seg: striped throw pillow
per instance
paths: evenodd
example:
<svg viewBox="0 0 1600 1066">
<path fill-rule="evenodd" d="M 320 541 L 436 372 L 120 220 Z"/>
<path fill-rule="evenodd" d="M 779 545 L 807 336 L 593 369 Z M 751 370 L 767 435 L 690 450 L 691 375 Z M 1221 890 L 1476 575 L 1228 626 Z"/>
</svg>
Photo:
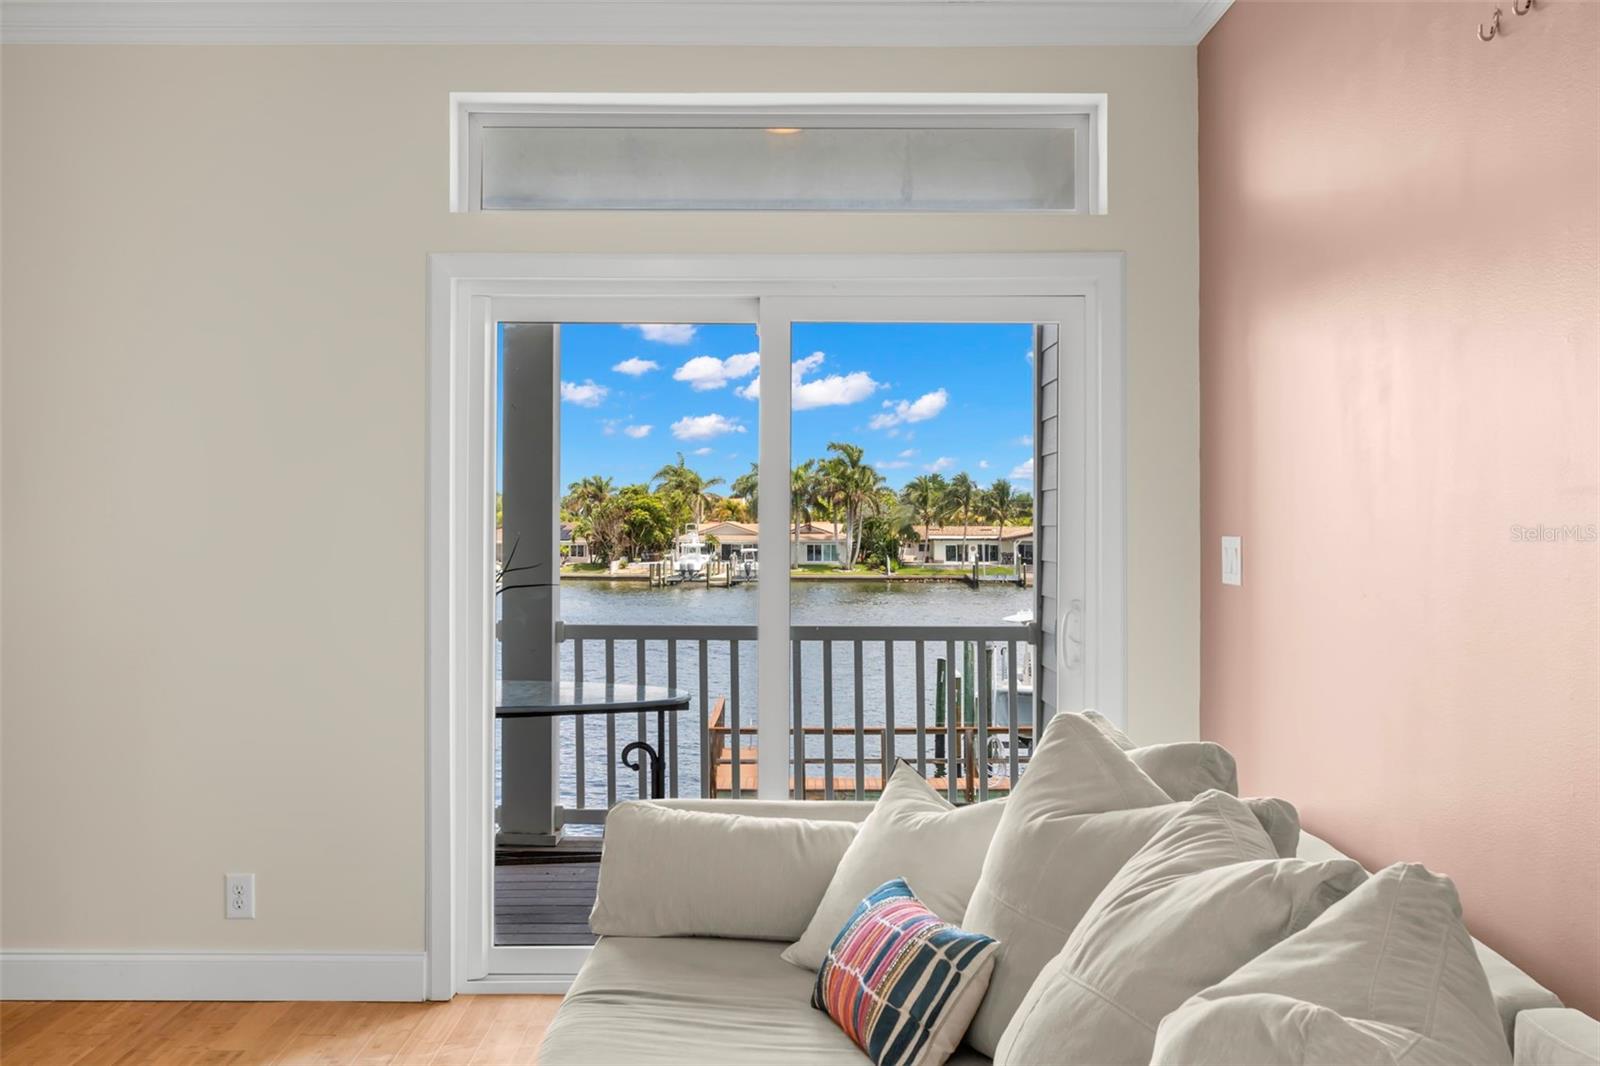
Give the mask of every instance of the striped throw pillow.
<svg viewBox="0 0 1600 1066">
<path fill-rule="evenodd" d="M 812 1006 L 825 1011 L 878 1066 L 939 1066 L 950 1056 L 965 1032 L 987 988 L 998 942 L 989 936 L 969 932 L 944 921 L 919 901 L 903 879 L 894 879 L 874 890 L 854 911 L 832 945 L 817 975 Z"/>
</svg>

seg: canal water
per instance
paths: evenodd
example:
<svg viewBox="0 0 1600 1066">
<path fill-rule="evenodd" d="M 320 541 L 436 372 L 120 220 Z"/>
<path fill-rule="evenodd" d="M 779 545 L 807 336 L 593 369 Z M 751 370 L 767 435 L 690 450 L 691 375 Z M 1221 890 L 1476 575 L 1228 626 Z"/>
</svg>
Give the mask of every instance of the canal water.
<svg viewBox="0 0 1600 1066">
<path fill-rule="evenodd" d="M 795 625 L 907 626 L 1000 625 L 1007 616 L 1033 608 L 1033 590 L 999 584 L 973 588 L 963 583 L 796 581 L 791 583 L 791 621 Z M 651 588 L 643 582 L 567 581 L 561 587 L 561 617 L 569 624 L 658 625 L 755 625 L 756 586 Z M 562 804 L 577 807 L 579 773 L 584 779 L 583 807 L 604 807 L 607 796 L 607 766 L 616 765 L 607 745 L 607 727 L 603 718 L 584 719 L 583 761 L 578 765 L 576 724 L 571 718 L 561 721 Z M 695 641 L 678 644 L 678 685 L 694 694 L 692 710 L 678 714 L 678 793 L 689 797 L 701 794 L 698 649 Z M 884 649 L 882 643 L 862 645 L 862 724 L 883 725 L 886 718 Z M 855 668 L 851 644 L 834 644 L 832 661 L 834 726 L 842 729 L 855 725 Z M 915 646 L 905 641 L 894 648 L 894 717 L 897 727 L 917 722 Z M 804 644 L 801 669 L 803 717 L 808 726 L 823 724 L 823 664 L 820 644 Z M 744 642 L 739 649 L 739 721 L 754 743 L 757 671 L 755 642 Z M 708 648 L 707 691 L 710 699 L 732 696 L 728 643 L 712 642 Z M 924 647 L 925 721 L 933 727 L 936 660 L 945 656 L 944 643 Z M 633 642 L 617 642 L 614 669 L 619 684 L 636 681 L 636 649 Z M 646 645 L 646 681 L 665 684 L 668 652 L 661 642 Z M 605 680 L 604 644 L 592 640 L 585 646 L 583 667 L 586 680 Z M 854 773 L 855 738 L 835 738 L 836 777 Z M 616 719 L 614 752 L 638 736 L 637 719 L 628 715 Z M 617 799 L 638 796 L 638 776 L 619 767 L 616 779 Z M 877 777 L 881 758 L 876 737 L 867 739 L 867 775 Z M 573 677 L 573 649 L 570 641 L 562 646 L 562 677 Z M 915 758 L 915 736 L 898 737 L 896 754 Z M 495 794 L 498 802 L 501 770 L 498 743 L 495 749 Z M 821 756 L 823 739 L 811 737 L 807 756 Z M 648 739 L 655 743 L 654 715 L 647 722 Z M 819 763 L 809 769 L 815 777 L 823 772 Z"/>
</svg>

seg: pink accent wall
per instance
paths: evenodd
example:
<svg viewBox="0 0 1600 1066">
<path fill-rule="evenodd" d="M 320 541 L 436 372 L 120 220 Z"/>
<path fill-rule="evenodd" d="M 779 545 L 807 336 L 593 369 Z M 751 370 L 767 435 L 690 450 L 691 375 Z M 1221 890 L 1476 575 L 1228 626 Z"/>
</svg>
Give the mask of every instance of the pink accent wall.
<svg viewBox="0 0 1600 1066">
<path fill-rule="evenodd" d="M 1600 4 L 1544 1 L 1522 18 L 1503 0 L 1505 34 L 1485 45 L 1474 34 L 1496 3 L 1287 3 L 1241 0 L 1201 44 L 1202 734 L 1234 750 L 1245 790 L 1295 801 L 1308 828 L 1372 866 L 1413 858 L 1454 877 L 1475 933 L 1580 1009 L 1600 1015 L 1600 743 L 1597 460 L 1600 404 Z M 1243 536 L 1243 586 L 1219 584 L 1220 536 Z M 1578 539 L 1520 541 L 1513 527 L 1580 527 Z"/>
</svg>

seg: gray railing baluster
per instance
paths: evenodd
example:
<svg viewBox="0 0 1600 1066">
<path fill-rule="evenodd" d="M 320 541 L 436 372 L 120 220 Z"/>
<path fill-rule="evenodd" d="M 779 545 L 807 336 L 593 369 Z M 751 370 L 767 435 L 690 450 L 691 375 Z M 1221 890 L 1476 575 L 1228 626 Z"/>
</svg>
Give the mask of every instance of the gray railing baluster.
<svg viewBox="0 0 1600 1066">
<path fill-rule="evenodd" d="M 977 675 L 975 709 L 978 719 L 977 729 L 976 770 L 979 777 L 978 794 L 979 800 L 987 800 L 989 796 L 989 747 L 992 724 L 992 687 L 989 681 L 989 647 L 986 641 L 979 641 L 977 645 L 976 666 Z"/>
<path fill-rule="evenodd" d="M 635 686 L 641 693 L 646 680 L 646 642 L 642 637 L 636 640 Z M 646 786 L 648 760 L 640 753 L 637 777 L 638 797 L 642 799 L 651 795 Z M 636 739 L 648 743 L 646 714 L 641 711 L 636 716 Z M 658 738 L 658 744 L 664 745 L 664 738 Z M 654 781 L 649 785 L 654 788 Z"/>
<path fill-rule="evenodd" d="M 615 715 L 605 715 L 607 751 L 607 770 L 606 775 L 608 808 L 615 805 L 617 801 L 617 771 L 618 759 Z M 607 638 L 604 645 L 605 653 L 605 680 L 608 687 L 615 684 L 615 638 Z"/>
<path fill-rule="evenodd" d="M 739 681 L 739 642 L 732 639 L 729 643 L 730 724 L 732 769 L 731 774 L 732 794 L 735 799 L 742 798 L 742 788 L 741 773 L 742 769 L 741 752 Z"/>
<path fill-rule="evenodd" d="M 907 737 L 915 733 L 915 766 L 927 777 L 946 776 L 945 794 L 954 802 L 968 793 L 992 795 L 990 771 L 1009 774 L 1012 786 L 1028 764 L 1021 742 L 1037 735 L 1039 723 L 1028 726 L 1017 716 L 1019 691 L 1028 681 L 1017 653 L 1038 647 L 1039 626 L 961 624 L 945 626 L 794 625 L 791 630 L 793 794 L 801 799 L 868 794 L 867 765 L 879 766 L 886 782 L 901 755 L 898 742 L 900 686 L 894 672 L 901 653 L 895 644 L 911 641 L 914 664 L 915 727 L 907 721 Z M 685 625 L 572 624 L 565 637 L 572 642 L 572 681 L 585 681 L 593 657 L 586 644 L 603 642 L 604 665 L 594 662 L 595 684 L 617 685 L 616 643 L 634 642 L 636 680 L 643 685 L 663 680 L 650 675 L 650 642 L 659 642 L 667 652 L 666 684 L 693 689 L 698 673 L 700 714 L 700 795 L 715 794 L 719 767 L 738 767 L 724 795 L 745 795 L 742 770 L 752 762 L 743 745 L 745 726 L 741 648 L 758 637 L 755 625 Z M 614 718 L 607 717 L 604 726 L 573 715 L 574 807 L 565 812 L 570 824 L 600 824 L 618 798 L 619 750 L 626 736 Z M 855 750 L 844 749 L 843 764 L 854 763 L 854 784 L 839 792 L 838 708 L 834 705 L 834 644 L 851 644 L 854 716 L 843 728 L 855 730 Z M 807 761 L 811 758 L 806 701 L 807 642 L 819 644 L 823 677 L 821 734 L 823 782 L 813 794 L 805 789 Z M 682 726 L 669 714 L 662 754 L 668 795 L 694 794 L 681 746 L 692 742 L 692 725 Z M 867 649 L 882 646 L 882 726 L 866 721 Z M 600 755 L 601 737 L 588 737 L 589 727 L 605 730 L 605 799 L 601 800 L 601 782 L 587 779 L 589 749 Z M 948 689 L 943 702 L 929 689 L 929 659 L 942 651 L 948 668 Z M 1008 665 L 1003 687 L 1014 714 L 1002 728 L 995 721 L 1002 683 L 991 655 L 1004 651 Z M 712 645 L 727 645 L 729 657 L 724 692 L 713 692 Z M 711 761 L 710 711 L 714 698 L 723 698 L 725 710 L 715 737 L 722 752 L 718 764 Z M 984 649 L 971 678 L 956 679 L 966 641 Z M 968 722 L 958 690 L 962 684 L 975 694 L 976 720 Z M 698 666 L 681 664 L 677 655 L 685 644 L 699 646 Z M 1007 757 L 993 758 L 988 744 L 999 736 L 1008 738 Z M 646 769 L 638 772 L 640 794 L 645 794 L 654 778 Z M 649 735 L 652 727 L 648 713 L 639 728 L 640 739 L 663 740 Z M 881 734 L 880 750 L 869 753 L 868 731 Z M 974 785 L 966 775 L 969 761 L 985 776 Z M 935 711 L 946 717 L 930 726 Z"/>
<path fill-rule="evenodd" d="M 1018 643 L 1014 640 L 1007 642 L 1008 682 L 1008 733 L 1009 755 L 1009 780 L 1011 789 L 1015 789 L 1019 775 L 1019 742 L 1018 667 Z"/>
<path fill-rule="evenodd" d="M 824 773 L 823 790 L 824 799 L 832 800 L 834 796 L 833 700 L 832 642 L 825 639 L 822 644 L 823 688 L 823 769 Z"/>
<path fill-rule="evenodd" d="M 882 776 L 882 785 L 886 788 L 895 765 L 897 753 L 897 737 L 895 728 L 894 667 L 894 640 L 884 640 L 884 689 L 885 729 L 880 749 L 880 753 L 883 765 Z"/>
<path fill-rule="evenodd" d="M 865 798 L 865 738 L 863 676 L 863 643 L 857 639 L 853 644 L 853 684 L 855 740 L 855 799 L 860 800 Z"/>
<path fill-rule="evenodd" d="M 946 702 L 945 712 L 947 739 L 947 749 L 945 755 L 945 772 L 947 780 L 947 798 L 953 803 L 956 798 L 956 775 L 959 761 L 957 721 L 963 702 L 957 698 L 955 643 L 953 639 L 947 641 L 947 658 L 945 698 Z"/>
<path fill-rule="evenodd" d="M 674 798 L 679 797 L 679 751 L 678 714 L 674 712 L 667 715 L 668 739 L 667 744 L 669 751 L 662 753 L 668 757 L 669 777 L 669 795 Z M 677 640 L 669 638 L 667 642 L 667 687 L 673 690 L 677 689 Z"/>
<path fill-rule="evenodd" d="M 925 642 L 918 638 L 914 643 L 915 675 L 916 759 L 919 774 L 926 778 L 927 774 L 926 731 L 926 713 Z"/>
<path fill-rule="evenodd" d="M 806 800 L 805 775 L 805 744 L 802 677 L 802 642 L 796 639 L 791 641 L 792 653 L 792 675 L 793 697 L 792 707 L 793 777 L 794 782 L 792 793 L 796 800 Z"/>
<path fill-rule="evenodd" d="M 699 658 L 698 665 L 700 735 L 701 788 L 702 796 L 710 798 L 715 798 L 715 769 L 711 762 L 711 748 L 709 718 L 708 641 L 702 639 L 698 641 Z"/>
<path fill-rule="evenodd" d="M 585 733 L 586 717 L 582 715 L 573 716 L 575 735 L 574 747 L 576 764 L 575 781 L 575 802 L 577 809 L 584 809 L 586 805 L 586 780 Z M 578 638 L 573 641 L 574 651 L 574 684 L 581 687 L 584 667 L 583 658 L 584 639 Z"/>
</svg>

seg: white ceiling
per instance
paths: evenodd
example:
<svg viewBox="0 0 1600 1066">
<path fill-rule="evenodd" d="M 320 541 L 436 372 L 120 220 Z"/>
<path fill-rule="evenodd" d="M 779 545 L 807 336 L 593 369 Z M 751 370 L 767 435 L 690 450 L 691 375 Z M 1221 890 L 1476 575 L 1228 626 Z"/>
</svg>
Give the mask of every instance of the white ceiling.
<svg viewBox="0 0 1600 1066">
<path fill-rule="evenodd" d="M 316 0 L 0 0 L 0 38 L 9 43 L 532 43 L 923 46 L 1110 45 L 1196 45 L 1222 15 L 1232 0 Z"/>
</svg>

